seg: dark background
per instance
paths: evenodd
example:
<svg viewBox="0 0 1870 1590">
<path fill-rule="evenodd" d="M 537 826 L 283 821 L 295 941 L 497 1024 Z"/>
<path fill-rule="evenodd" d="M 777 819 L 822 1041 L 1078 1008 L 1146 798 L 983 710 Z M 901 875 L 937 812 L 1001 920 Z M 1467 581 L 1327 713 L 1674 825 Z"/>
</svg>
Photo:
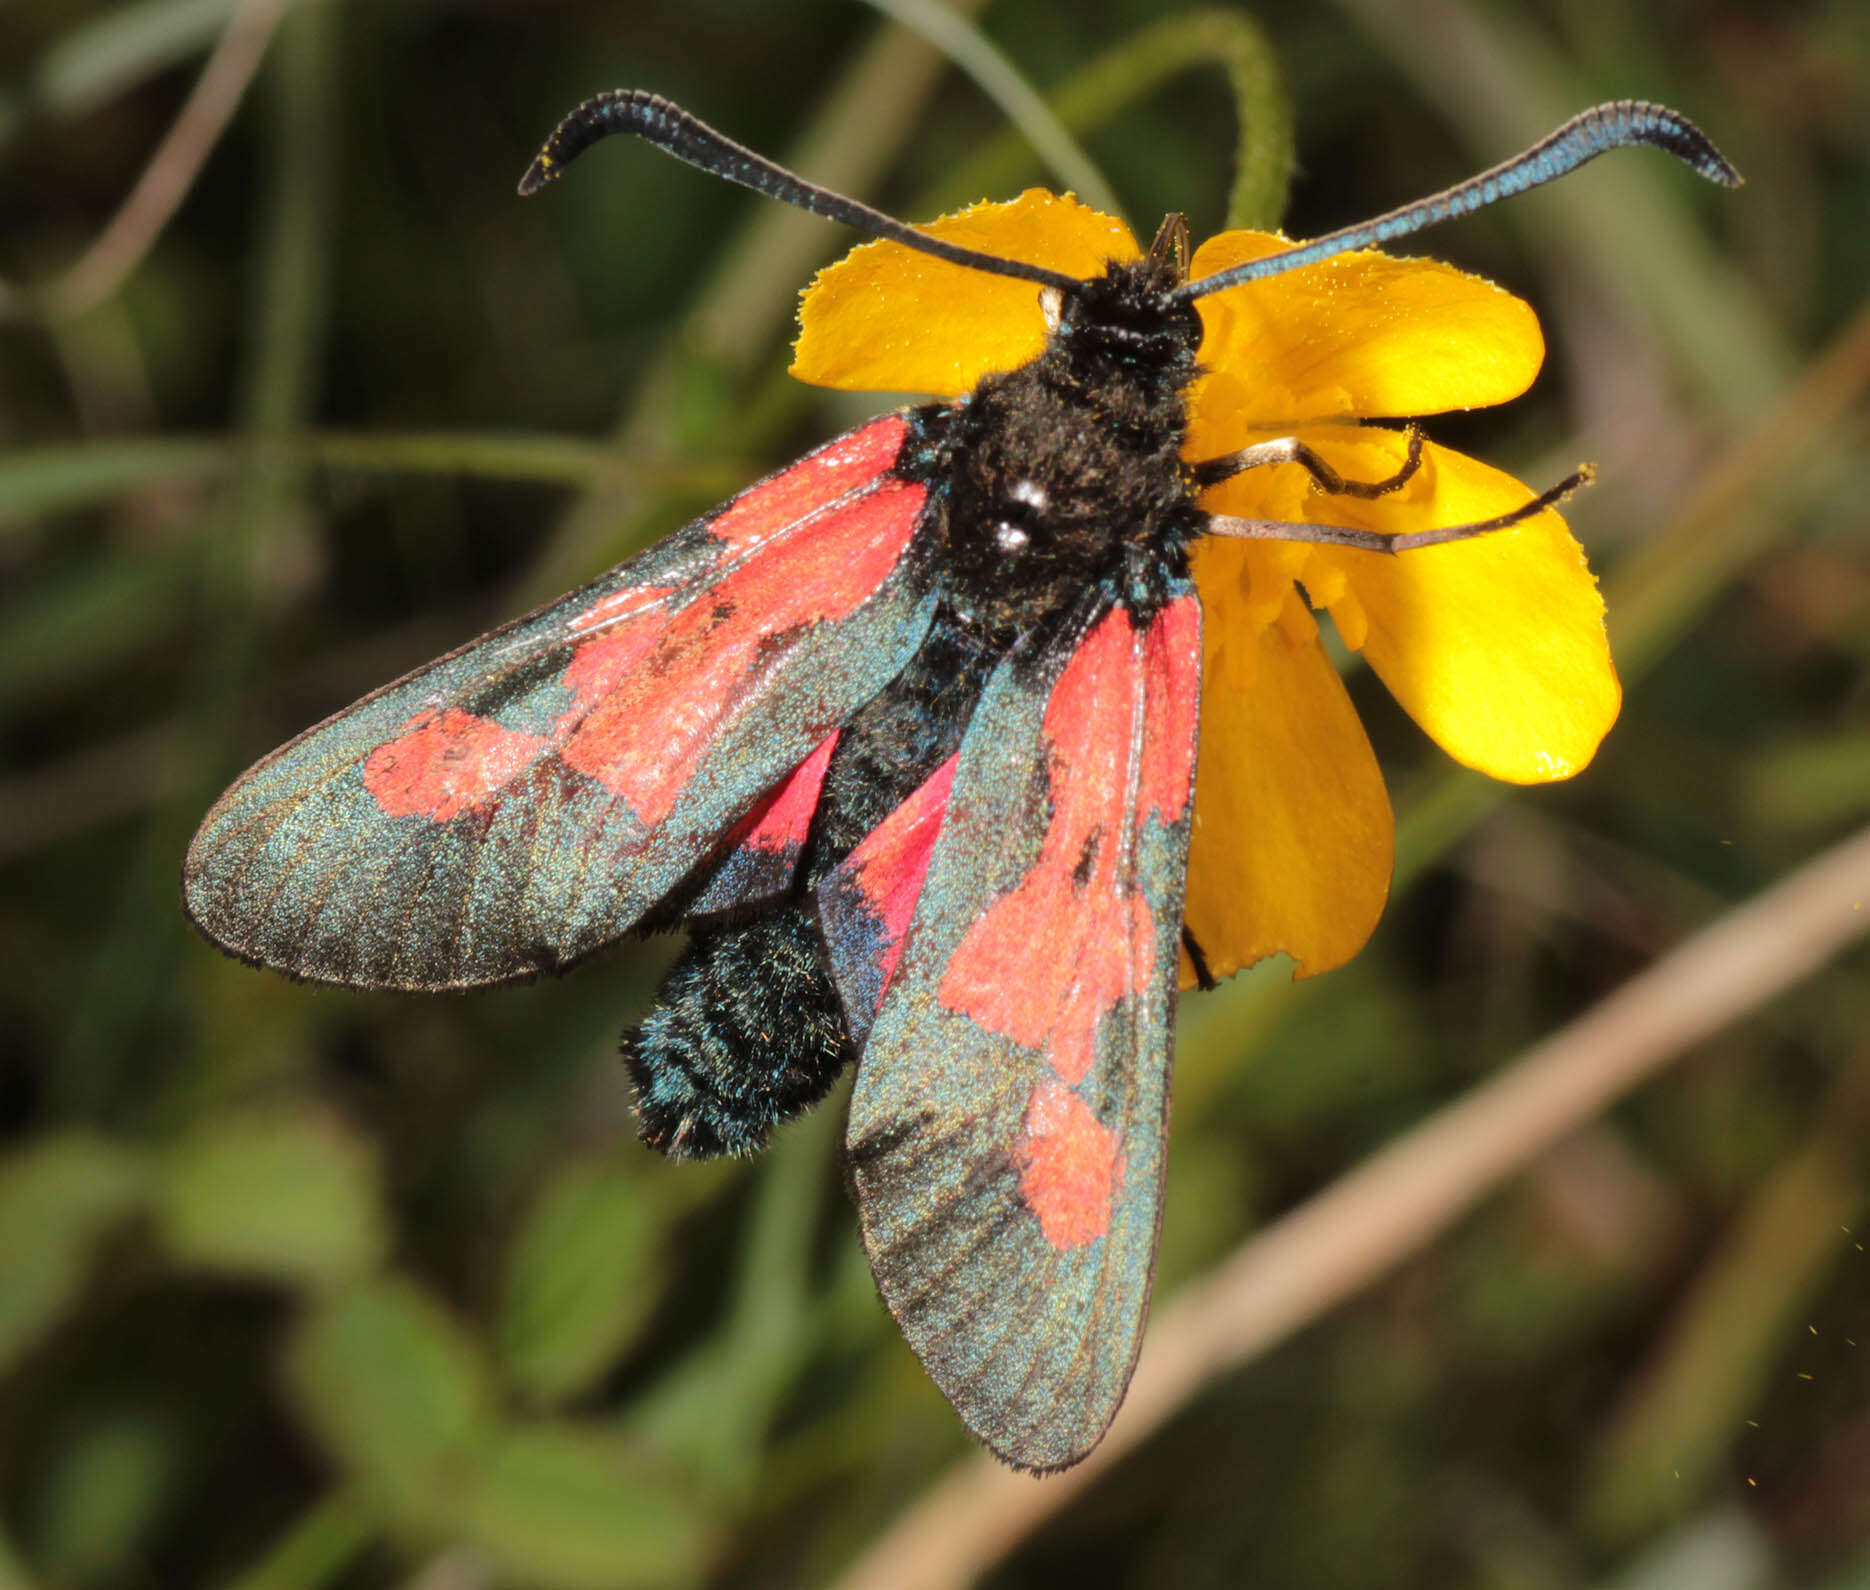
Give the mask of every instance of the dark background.
<svg viewBox="0 0 1870 1590">
<path fill-rule="evenodd" d="M 41 295 L 104 228 L 184 104 L 231 5 L 14 0 L 0 19 L 0 744 L 0 1586 L 779 1585 L 829 1581 L 971 1446 L 875 1301 L 835 1163 L 842 1095 L 751 1164 L 672 1166 L 636 1145 L 614 1040 L 651 991 L 669 944 L 626 944 L 565 982 L 436 1001 L 312 991 L 222 960 L 182 923 L 175 874 L 193 823 L 246 762 L 370 686 L 604 567 L 865 410 L 782 376 L 794 294 L 848 239 L 639 149 L 604 149 L 541 199 L 514 198 L 517 175 L 562 111 L 604 86 L 653 86 L 754 145 L 910 217 L 1047 178 L 977 87 L 857 4 L 299 3 L 177 215 L 120 290 L 81 311 Z M 1863 290 L 1870 273 L 1870 12 L 1859 4 L 1299 2 L 1259 6 L 1297 126 L 1288 231 L 1317 232 L 1466 176 L 1594 99 L 1663 98 L 1696 116 L 1751 179 L 1731 195 L 1636 153 L 1412 245 L 1498 278 L 1540 308 L 1552 353 L 1536 389 L 1508 410 L 1433 421 L 1431 432 L 1542 483 L 1591 456 L 1603 475 L 1570 515 L 1606 583 L 1629 700 L 1598 761 L 1569 785 L 1481 795 L 1361 676 L 1355 677 L 1404 825 L 1397 895 L 1370 948 L 1346 970 L 1296 988 L 1274 964 L 1185 1009 L 1159 1304 L 1293 1207 L 1861 821 L 1870 785 Z M 1425 1252 L 1199 1396 L 991 1568 L 991 1583 L 1317 1587 L 1840 1586 L 1870 1583 L 1870 1264 L 1855 1234 L 1866 1202 L 1870 994 L 1859 949 L 1719 1035 L 1521 1171 Z M 1042 93 L 1103 59 L 1137 88 L 1092 103 L 1080 131 L 1143 235 L 1172 207 L 1202 236 L 1223 224 L 1237 132 L 1228 78 L 1204 65 L 1152 83 L 1137 38 L 1197 15 L 1113 0 L 1002 0 L 981 24 Z"/>
</svg>

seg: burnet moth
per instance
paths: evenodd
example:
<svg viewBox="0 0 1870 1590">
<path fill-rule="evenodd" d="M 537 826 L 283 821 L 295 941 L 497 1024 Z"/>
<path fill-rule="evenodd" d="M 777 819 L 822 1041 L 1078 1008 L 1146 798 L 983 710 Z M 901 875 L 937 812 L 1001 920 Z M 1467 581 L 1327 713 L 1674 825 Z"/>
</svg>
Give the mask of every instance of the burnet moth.
<svg viewBox="0 0 1870 1590">
<path fill-rule="evenodd" d="M 1297 438 L 1269 438 L 1219 458 L 1186 456 L 1205 307 L 1217 295 L 1385 242 L 1551 180 L 1614 147 L 1650 144 L 1729 186 L 1739 176 L 1690 121 L 1653 104 L 1620 101 L 1585 111 L 1520 156 L 1423 202 L 1190 279 L 1186 223 L 1171 215 L 1150 246 L 1079 275 L 980 251 L 804 182 L 652 94 L 628 90 L 590 99 L 560 124 L 520 184 L 531 194 L 595 141 L 627 131 L 704 170 L 864 232 L 926 263 L 1006 279 L 1045 317 L 1037 353 L 952 400 L 898 410 L 841 436 L 586 586 L 378 690 L 255 764 L 208 813 L 185 860 L 186 909 L 209 940 L 244 960 L 313 981 L 370 989 L 456 990 L 562 971 L 630 932 L 684 926 L 692 940 L 625 1046 L 646 1141 L 677 1158 L 750 1151 L 858 1061 L 845 1147 L 864 1240 L 881 1295 L 921 1361 L 972 1432 L 1011 1466 L 1048 1472 L 1082 1460 L 1115 1416 L 1138 1353 L 1157 1243 L 1177 983 L 1209 985 L 1209 950 L 1184 922 L 1204 648 L 1190 549 L 1204 536 L 1326 543 L 1384 559 L 1522 524 L 1568 494 L 1582 474 L 1494 518 L 1394 535 L 1338 524 L 1240 518 L 1203 507 L 1204 497 L 1248 470 L 1301 467 L 1311 489 L 1345 505 L 1399 489 L 1421 462 L 1420 433 L 1385 477 L 1352 481 Z"/>
</svg>

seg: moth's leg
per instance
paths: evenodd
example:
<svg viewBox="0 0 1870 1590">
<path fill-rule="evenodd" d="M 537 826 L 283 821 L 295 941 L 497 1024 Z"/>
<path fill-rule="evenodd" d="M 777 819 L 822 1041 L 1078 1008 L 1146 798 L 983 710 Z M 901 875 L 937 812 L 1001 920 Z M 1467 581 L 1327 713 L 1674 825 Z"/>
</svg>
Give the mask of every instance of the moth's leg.
<svg viewBox="0 0 1870 1590">
<path fill-rule="evenodd" d="M 1188 955 L 1195 974 L 1197 986 L 1201 991 L 1209 991 L 1219 986 L 1212 973 L 1204 949 L 1185 922 L 1181 931 L 1181 944 Z"/>
<path fill-rule="evenodd" d="M 1196 485 L 1203 489 L 1252 469 L 1280 463 L 1297 463 L 1307 470 L 1319 488 L 1326 493 L 1368 500 L 1390 494 L 1405 485 L 1420 469 L 1423 457 L 1423 434 L 1413 424 L 1407 428 L 1408 450 L 1404 463 L 1392 475 L 1373 482 L 1347 480 L 1315 450 L 1296 437 L 1286 437 L 1255 444 L 1231 454 L 1194 465 Z"/>
<path fill-rule="evenodd" d="M 1261 520 L 1209 513 L 1205 527 L 1208 534 L 1238 539 L 1263 539 L 1336 545 L 1388 554 L 1468 539 L 1517 525 L 1556 505 L 1592 479 L 1594 471 L 1586 465 L 1552 488 L 1515 509 L 1487 520 L 1394 535 L 1365 529 L 1308 522 Z"/>
</svg>

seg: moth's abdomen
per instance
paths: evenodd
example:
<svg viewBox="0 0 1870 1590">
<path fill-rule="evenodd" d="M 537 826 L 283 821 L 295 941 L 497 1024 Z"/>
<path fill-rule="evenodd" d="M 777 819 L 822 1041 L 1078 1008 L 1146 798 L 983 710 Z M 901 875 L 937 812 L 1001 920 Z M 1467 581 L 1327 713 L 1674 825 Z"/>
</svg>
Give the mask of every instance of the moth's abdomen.
<svg viewBox="0 0 1870 1590">
<path fill-rule="evenodd" d="M 857 714 L 839 736 L 793 893 L 753 919 L 700 931 L 664 979 L 653 1009 L 622 1043 L 635 1085 L 643 1140 L 675 1157 L 696 1158 L 752 1152 L 762 1146 L 775 1125 L 822 1099 L 852 1055 L 844 1014 L 824 961 L 809 892 L 956 748 L 996 655 L 944 613 L 938 615 L 920 651 L 896 681 Z"/>
<path fill-rule="evenodd" d="M 788 906 L 745 923 L 699 934 L 663 980 L 655 1006 L 640 1026 L 624 1037 L 623 1051 L 635 1083 L 641 1135 L 646 1142 L 677 1159 L 749 1153 L 763 1146 L 772 1126 L 817 1102 L 831 1088 L 849 1055 L 837 996 L 821 963 L 816 926 L 799 906 Z"/>
</svg>

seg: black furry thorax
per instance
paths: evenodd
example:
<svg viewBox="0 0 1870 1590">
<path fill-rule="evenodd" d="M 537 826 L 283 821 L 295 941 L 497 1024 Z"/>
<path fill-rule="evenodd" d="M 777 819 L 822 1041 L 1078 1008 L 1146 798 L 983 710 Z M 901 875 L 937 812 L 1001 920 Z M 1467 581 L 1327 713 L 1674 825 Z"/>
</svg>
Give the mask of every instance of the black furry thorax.
<svg viewBox="0 0 1870 1590">
<path fill-rule="evenodd" d="M 1135 262 L 1117 262 L 1070 295 L 1046 290 L 1050 335 L 1039 357 L 1016 370 L 990 375 L 960 401 L 916 410 L 900 471 L 931 486 L 931 511 L 942 516 L 938 575 L 947 604 L 961 622 L 1002 648 L 1077 605 L 1086 593 L 1101 589 L 1129 604 L 1144 621 L 1186 570 L 1186 547 L 1202 523 L 1183 449 L 1187 431 L 1186 391 L 1196 376 L 1201 326 L 1194 308 L 1168 296 L 1180 278 L 1178 261 L 1153 253 Z"/>
</svg>

